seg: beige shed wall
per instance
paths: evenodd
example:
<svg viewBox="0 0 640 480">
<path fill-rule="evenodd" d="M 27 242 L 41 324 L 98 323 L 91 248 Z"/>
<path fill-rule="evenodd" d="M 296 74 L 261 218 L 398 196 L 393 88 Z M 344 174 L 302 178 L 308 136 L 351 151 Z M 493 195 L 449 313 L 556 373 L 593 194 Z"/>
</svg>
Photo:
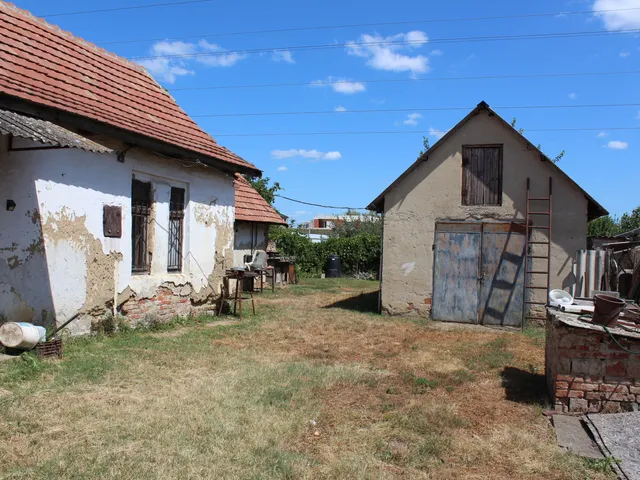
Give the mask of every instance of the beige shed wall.
<svg viewBox="0 0 640 480">
<path fill-rule="evenodd" d="M 437 148 L 427 161 L 423 162 L 388 193 L 384 200 L 383 259 L 381 289 L 381 304 L 383 311 L 392 314 L 412 313 L 428 316 L 432 291 L 433 251 L 435 223 L 441 220 L 472 221 L 524 220 L 526 208 L 526 178 L 531 178 L 531 196 L 548 196 L 548 177 L 553 177 L 553 207 L 551 277 L 551 287 L 568 290 L 574 282 L 572 267 L 575 250 L 586 248 L 587 200 L 582 193 L 546 161 L 542 161 L 535 150 L 527 149 L 527 144 L 498 120 L 489 116 L 488 112 L 480 112 Z M 462 145 L 503 144 L 503 197 L 501 206 L 465 206 L 461 205 Z M 539 211 L 547 210 L 546 202 L 539 202 L 532 206 Z M 545 277 L 540 275 L 533 280 L 544 287 Z M 533 253 L 546 253 L 546 246 L 537 246 Z M 534 263 L 547 260 L 536 260 L 533 264 L 534 269 L 547 266 Z"/>
</svg>

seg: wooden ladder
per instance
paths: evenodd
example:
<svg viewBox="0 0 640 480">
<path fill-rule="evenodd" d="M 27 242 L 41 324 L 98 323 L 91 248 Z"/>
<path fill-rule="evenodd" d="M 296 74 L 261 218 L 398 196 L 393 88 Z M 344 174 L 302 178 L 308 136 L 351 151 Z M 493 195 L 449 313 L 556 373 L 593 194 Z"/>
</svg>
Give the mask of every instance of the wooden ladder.
<svg viewBox="0 0 640 480">
<path fill-rule="evenodd" d="M 524 268 L 525 266 L 522 328 L 525 328 L 526 324 L 528 306 L 535 305 L 543 306 L 547 304 L 546 300 L 550 287 L 551 255 L 552 211 L 552 178 L 549 176 L 548 191 L 548 197 L 532 197 L 530 191 L 530 179 L 527 178 L 526 213 L 525 218 L 526 237 L 525 238 L 525 253 Z M 528 293 L 536 290 L 546 290 L 545 302 L 530 300 Z M 529 247 L 533 245 L 546 245 L 546 255 L 532 254 Z M 531 202 L 546 202 L 548 206 L 547 211 L 533 211 L 531 207 Z M 546 270 L 533 270 L 533 264 L 535 259 L 546 259 Z M 532 275 L 544 275 L 546 278 L 546 285 L 542 286 L 534 285 L 533 279 Z M 541 231 L 546 232 L 546 241 L 538 240 L 531 240 L 531 234 L 536 231 Z M 534 219 L 547 218 L 546 223 L 534 222 Z M 528 316 L 531 318 L 544 319 L 544 317 L 534 316 Z"/>
</svg>

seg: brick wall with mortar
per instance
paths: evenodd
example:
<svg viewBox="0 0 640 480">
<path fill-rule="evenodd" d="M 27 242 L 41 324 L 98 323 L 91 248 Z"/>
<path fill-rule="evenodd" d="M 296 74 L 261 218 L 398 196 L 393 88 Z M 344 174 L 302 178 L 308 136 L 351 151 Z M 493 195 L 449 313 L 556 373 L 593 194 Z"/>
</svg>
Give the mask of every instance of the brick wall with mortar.
<svg viewBox="0 0 640 480">
<path fill-rule="evenodd" d="M 570 326 L 558 320 L 557 316 L 549 314 L 546 323 L 546 373 L 548 389 L 556 411 L 581 413 L 590 412 L 611 413 L 636 410 L 640 402 L 640 356 L 623 351 L 605 331 Z M 640 339 L 616 335 L 617 341 L 628 350 L 640 352 Z"/>
<path fill-rule="evenodd" d="M 189 296 L 176 293 L 170 288 L 164 287 L 160 287 L 154 297 L 137 299 L 133 298 L 127 301 L 122 307 L 121 313 L 134 325 L 143 321 L 154 318 L 160 321 L 168 321 L 177 316 L 186 316 L 194 312 Z"/>
</svg>

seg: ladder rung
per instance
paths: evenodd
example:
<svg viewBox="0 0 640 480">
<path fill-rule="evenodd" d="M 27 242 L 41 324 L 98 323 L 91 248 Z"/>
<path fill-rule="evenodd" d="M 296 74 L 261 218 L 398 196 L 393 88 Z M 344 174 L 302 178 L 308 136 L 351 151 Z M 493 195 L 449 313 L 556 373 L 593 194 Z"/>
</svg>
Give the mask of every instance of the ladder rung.
<svg viewBox="0 0 640 480">
<path fill-rule="evenodd" d="M 548 275 L 548 272 L 544 271 L 527 271 L 524 273 L 531 274 L 541 274 Z"/>
<path fill-rule="evenodd" d="M 537 244 L 548 245 L 551 243 L 548 241 L 544 242 L 540 241 L 530 241 L 526 243 L 530 244 Z"/>
<path fill-rule="evenodd" d="M 530 212 L 527 214 L 532 215 L 550 215 L 550 213 L 548 212 Z"/>
<path fill-rule="evenodd" d="M 550 258 L 548 256 L 534 255 L 527 255 L 528 258 L 542 259 L 546 259 Z"/>
<path fill-rule="evenodd" d="M 528 289 L 542 289 L 547 290 L 547 287 L 531 286 L 526 286 L 523 288 Z"/>
<path fill-rule="evenodd" d="M 551 199 L 548 197 L 529 197 L 529 200 L 532 201 L 548 201 Z"/>
<path fill-rule="evenodd" d="M 527 301 L 526 301 L 523 303 L 527 304 L 542 305 L 546 305 L 546 303 L 544 302 Z"/>
</svg>

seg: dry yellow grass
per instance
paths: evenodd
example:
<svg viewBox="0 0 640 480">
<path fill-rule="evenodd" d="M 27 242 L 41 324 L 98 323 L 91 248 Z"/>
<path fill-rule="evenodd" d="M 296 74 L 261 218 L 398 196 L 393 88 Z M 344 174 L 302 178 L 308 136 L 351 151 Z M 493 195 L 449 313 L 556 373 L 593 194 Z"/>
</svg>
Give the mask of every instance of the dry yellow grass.
<svg viewBox="0 0 640 480">
<path fill-rule="evenodd" d="M 540 342 L 522 334 L 480 329 L 450 329 L 405 319 L 393 319 L 362 312 L 374 299 L 375 283 L 314 281 L 257 298 L 259 315 L 240 324 L 188 326 L 166 334 L 134 333 L 71 342 L 62 362 L 23 362 L 0 365 L 0 478 L 91 478 L 360 479 L 411 478 L 598 479 L 610 476 L 590 470 L 584 462 L 559 451 L 539 401 L 540 376 L 533 373 L 543 371 L 543 349 Z M 512 383 L 508 393 L 503 386 L 502 371 Z M 325 308 L 335 304 L 348 308 Z"/>
</svg>

